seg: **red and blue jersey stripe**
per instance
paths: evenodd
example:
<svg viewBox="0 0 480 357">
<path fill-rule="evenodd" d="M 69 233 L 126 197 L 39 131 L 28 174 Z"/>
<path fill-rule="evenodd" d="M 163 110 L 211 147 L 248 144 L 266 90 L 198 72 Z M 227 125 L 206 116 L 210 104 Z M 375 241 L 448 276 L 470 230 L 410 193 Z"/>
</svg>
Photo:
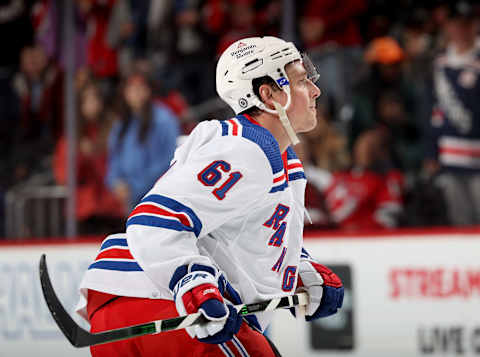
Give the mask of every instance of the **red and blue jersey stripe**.
<svg viewBox="0 0 480 357">
<path fill-rule="evenodd" d="M 142 199 L 132 212 L 127 221 L 127 228 L 131 225 L 139 225 L 164 228 L 179 231 L 186 231 L 193 232 L 197 238 L 202 230 L 202 223 L 192 209 L 173 199 L 166 196 L 155 194 L 151 194 Z"/>
<path fill-rule="evenodd" d="M 272 189 L 271 187 L 270 193 L 272 193 L 284 190 L 288 185 L 288 182 L 287 177 L 284 170 L 283 170 L 275 174 L 274 175 Z"/>
<path fill-rule="evenodd" d="M 126 236 L 115 235 L 108 237 L 103 241 L 98 254 L 94 262 L 90 265 L 88 269 L 98 269 L 124 271 L 143 271 L 142 269 L 131 254 L 128 247 Z"/>
<path fill-rule="evenodd" d="M 236 117 L 226 120 L 224 120 L 220 121 L 220 122 L 222 126 L 222 136 L 228 136 L 226 135 L 237 136 L 242 136 L 243 132 L 243 126 L 239 120 L 240 119 Z"/>
<path fill-rule="evenodd" d="M 287 147 L 287 163 L 288 181 L 294 181 L 300 179 L 306 179 L 302 163 L 301 162 L 298 158 L 294 151 L 290 146 L 288 149 Z"/>
<path fill-rule="evenodd" d="M 284 156 L 283 165 L 281 171 L 274 175 L 273 184 L 272 188 L 270 193 L 281 191 L 287 187 L 289 182 L 294 181 L 300 179 L 306 179 L 301 161 L 300 161 L 291 147 L 288 147 L 286 151 L 286 156 L 284 152 Z"/>
</svg>

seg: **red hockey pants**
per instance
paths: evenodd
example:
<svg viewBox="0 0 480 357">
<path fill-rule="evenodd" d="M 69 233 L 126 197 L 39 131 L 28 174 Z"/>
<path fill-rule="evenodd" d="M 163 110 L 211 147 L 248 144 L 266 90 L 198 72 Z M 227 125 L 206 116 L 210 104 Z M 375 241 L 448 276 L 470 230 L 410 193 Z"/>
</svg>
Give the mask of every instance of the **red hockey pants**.
<svg viewBox="0 0 480 357">
<path fill-rule="evenodd" d="M 215 356 L 244 357 L 249 356 L 274 357 L 275 354 L 265 336 L 250 327 L 247 323 L 243 322 L 239 331 L 233 339 L 221 345 L 214 345 L 200 342 L 196 339 L 192 339 L 184 330 L 171 331 L 152 335 L 147 335 L 134 338 L 91 347 L 91 353 L 93 357 L 120 357 L 203 356 Z M 158 300 L 142 298 L 118 297 L 89 290 L 87 310 L 91 326 L 91 332 L 98 332 L 156 320 L 166 319 L 178 316 L 174 302 L 169 300 Z"/>
</svg>

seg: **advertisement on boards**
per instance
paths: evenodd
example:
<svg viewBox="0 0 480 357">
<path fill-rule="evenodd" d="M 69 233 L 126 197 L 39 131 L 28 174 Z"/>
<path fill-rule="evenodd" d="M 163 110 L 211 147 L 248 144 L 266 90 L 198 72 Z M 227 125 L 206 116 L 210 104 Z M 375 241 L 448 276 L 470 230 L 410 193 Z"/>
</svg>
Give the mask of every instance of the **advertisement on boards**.
<svg viewBox="0 0 480 357">
<path fill-rule="evenodd" d="M 39 279 L 38 265 L 41 254 L 46 253 L 49 272 L 56 292 L 66 309 L 83 327 L 87 326 L 85 322 L 74 316 L 74 309 L 79 297 L 77 289 L 83 274 L 97 250 L 97 245 L 64 245 L 2 246 L 0 250 L 0 357 L 34 357 L 81 357 L 91 356 L 88 349 L 77 349 L 72 347 L 57 327 L 50 314 L 43 299 Z"/>
<path fill-rule="evenodd" d="M 272 328 L 273 339 L 285 356 L 333 356 L 379 357 L 466 356 L 480 356 L 480 233 L 458 234 L 413 234 L 365 237 L 336 237 L 317 239 L 305 239 L 305 246 L 309 253 L 338 274 L 347 286 L 343 309 L 339 314 L 311 323 L 291 321 L 289 314 L 277 313 Z"/>
<path fill-rule="evenodd" d="M 341 356 L 367 357 L 480 356 L 480 233 L 460 234 L 415 234 L 401 235 L 306 237 L 304 245 L 311 255 L 329 267 L 341 277 L 345 286 L 344 306 L 338 314 L 310 323 L 292 317 L 288 310 L 276 312 L 269 334 L 284 357 Z M 54 288 L 65 307 L 78 323 L 88 329 L 86 322 L 76 317 L 73 311 L 78 298 L 77 288 L 83 274 L 98 250 L 99 243 L 90 244 L 4 245 L 0 246 L 0 357 L 21 356 L 51 357 L 62 356 L 89 356 L 89 348 L 77 349 L 71 346 L 56 326 L 43 300 L 38 277 L 38 262 L 42 253 L 46 253 L 48 266 Z"/>
</svg>

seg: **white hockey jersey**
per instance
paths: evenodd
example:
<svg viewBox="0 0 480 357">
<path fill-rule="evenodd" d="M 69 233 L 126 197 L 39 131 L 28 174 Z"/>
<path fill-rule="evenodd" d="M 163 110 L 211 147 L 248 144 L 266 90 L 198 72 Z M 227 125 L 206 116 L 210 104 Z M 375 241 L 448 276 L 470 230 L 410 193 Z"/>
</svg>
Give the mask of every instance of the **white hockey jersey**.
<svg viewBox="0 0 480 357">
<path fill-rule="evenodd" d="M 281 153 L 277 142 L 270 132 L 244 114 L 228 120 L 203 122 L 197 125 L 184 144 L 177 149 L 170 168 L 155 184 L 131 213 L 127 221 L 126 233 L 108 236 L 102 244 L 98 255 L 87 271 L 81 284 L 81 300 L 77 310 L 85 317 L 85 300 L 87 288 L 116 295 L 160 299 L 174 299 L 168 287 L 172 274 L 178 266 L 193 262 L 213 265 L 222 270 L 245 304 L 292 294 L 297 285 L 297 268 L 302 252 L 304 213 L 304 195 L 306 180 L 301 163 L 291 148 Z M 271 317 L 269 312 L 256 316 L 262 328 L 267 326 Z"/>
</svg>

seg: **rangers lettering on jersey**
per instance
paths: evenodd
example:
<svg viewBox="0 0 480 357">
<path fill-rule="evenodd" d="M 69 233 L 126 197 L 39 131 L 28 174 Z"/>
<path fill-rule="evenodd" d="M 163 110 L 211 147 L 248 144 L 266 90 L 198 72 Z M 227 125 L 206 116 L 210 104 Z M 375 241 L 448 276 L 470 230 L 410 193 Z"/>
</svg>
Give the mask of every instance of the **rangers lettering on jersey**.
<svg viewBox="0 0 480 357">
<path fill-rule="evenodd" d="M 270 218 L 263 225 L 270 228 L 274 229 L 275 233 L 271 237 L 269 241 L 268 245 L 272 245 L 277 247 L 281 246 L 283 242 L 283 238 L 285 234 L 287 225 L 286 222 L 282 222 L 287 215 L 290 209 L 284 205 L 280 204 L 276 207 L 275 211 Z"/>
<path fill-rule="evenodd" d="M 287 248 L 285 247 L 284 246 L 281 254 L 279 258 L 275 264 L 272 268 L 272 271 L 280 272 L 281 267 L 283 263 L 285 255 L 287 251 Z"/>
</svg>

